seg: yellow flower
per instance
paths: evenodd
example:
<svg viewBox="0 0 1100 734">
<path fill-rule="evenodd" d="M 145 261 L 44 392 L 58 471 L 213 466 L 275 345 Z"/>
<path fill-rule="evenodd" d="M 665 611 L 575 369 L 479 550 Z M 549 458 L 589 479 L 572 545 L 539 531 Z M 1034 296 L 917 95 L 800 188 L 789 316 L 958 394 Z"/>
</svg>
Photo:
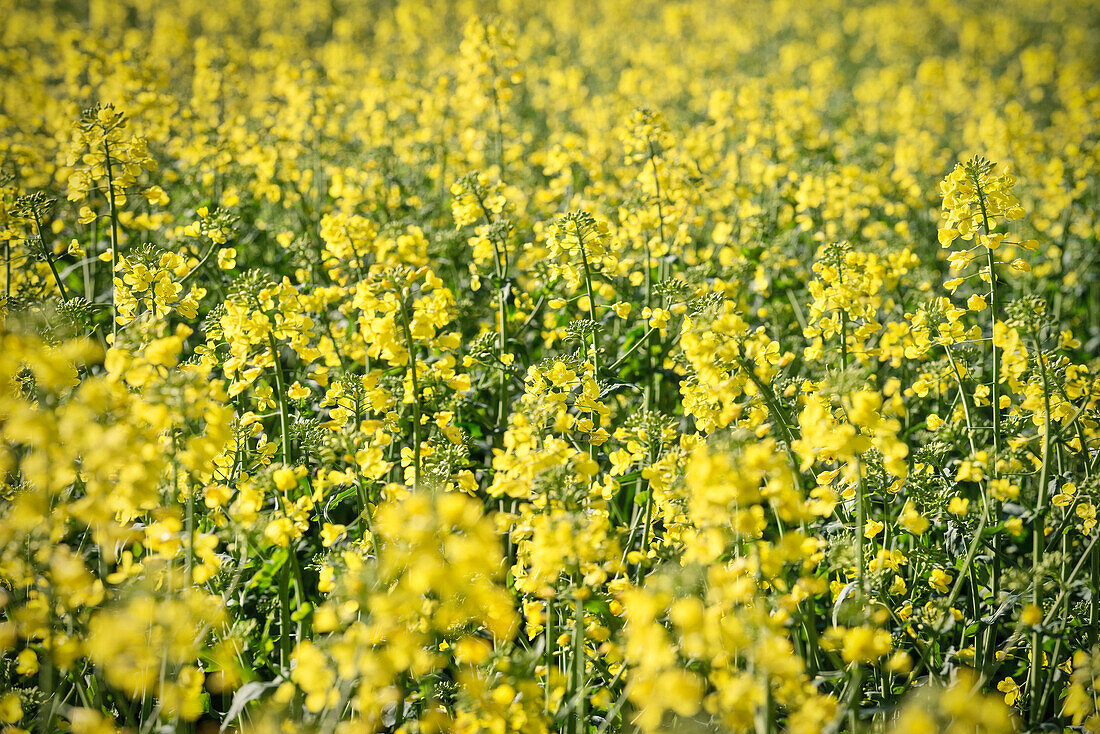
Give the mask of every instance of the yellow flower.
<svg viewBox="0 0 1100 734">
<path fill-rule="evenodd" d="M 863 626 L 850 628 L 844 633 L 841 654 L 844 661 L 850 663 L 854 662 L 871 663 L 888 654 L 894 648 L 889 631 Z"/>
<path fill-rule="evenodd" d="M 940 568 L 934 568 L 929 576 L 929 585 L 941 593 L 947 593 L 951 580 L 951 576 Z"/>
<path fill-rule="evenodd" d="M 147 188 L 142 192 L 143 197 L 150 203 L 162 206 L 167 205 L 170 201 L 168 196 L 163 189 L 159 186 L 154 185 Z"/>
<path fill-rule="evenodd" d="M 341 524 L 332 524 L 327 522 L 323 524 L 321 532 L 323 546 L 327 548 L 335 544 L 346 532 L 346 526 Z"/>
<path fill-rule="evenodd" d="M 11 724 L 16 723 L 22 719 L 23 715 L 23 710 L 19 696 L 12 691 L 0 697 L 0 721 Z"/>
<path fill-rule="evenodd" d="M 956 496 L 950 499 L 948 507 L 948 511 L 953 514 L 964 517 L 968 514 L 970 499 Z"/>
<path fill-rule="evenodd" d="M 926 532 L 931 523 L 928 520 L 919 514 L 911 502 L 907 502 L 899 516 L 899 524 L 909 532 L 914 535 L 919 536 Z"/>
<path fill-rule="evenodd" d="M 282 466 L 277 469 L 272 473 L 272 477 L 278 489 L 285 492 L 298 486 L 298 477 L 294 469 L 290 467 Z"/>
<path fill-rule="evenodd" d="M 1066 507 L 1073 504 L 1077 489 L 1073 483 L 1065 483 L 1060 489 L 1051 499 L 1052 506 L 1060 507 Z"/>
<path fill-rule="evenodd" d="M 282 547 L 286 547 L 294 533 L 294 526 L 292 521 L 286 517 L 280 517 L 269 522 L 265 528 L 264 533 L 265 537 L 273 544 Z"/>
<path fill-rule="evenodd" d="M 38 672 L 39 666 L 38 658 L 34 650 L 28 648 L 20 652 L 17 657 L 16 671 L 19 675 L 27 677 L 33 675 Z"/>
<path fill-rule="evenodd" d="M 1005 703 L 1010 706 L 1014 706 L 1019 699 L 1021 694 L 1021 690 L 1018 684 L 1014 681 L 1012 677 L 1008 677 L 998 683 L 997 689 L 1005 694 L 1004 699 Z"/>
</svg>

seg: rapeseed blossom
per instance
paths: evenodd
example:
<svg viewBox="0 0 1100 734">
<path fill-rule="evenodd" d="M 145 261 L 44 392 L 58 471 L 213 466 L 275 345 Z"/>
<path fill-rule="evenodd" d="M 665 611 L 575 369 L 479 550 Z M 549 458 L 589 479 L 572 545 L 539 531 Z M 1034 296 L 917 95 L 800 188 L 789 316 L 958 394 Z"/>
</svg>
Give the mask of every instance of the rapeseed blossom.
<svg viewBox="0 0 1100 734">
<path fill-rule="evenodd" d="M 188 731 L 371 732 L 995 732 L 1098 729 L 1100 436 L 1100 283 L 1096 275 L 1100 94 L 1096 3 L 768 3 L 479 3 L 145 2 L 5 4 L 0 46 L 0 627 L 0 734 Z"/>
</svg>

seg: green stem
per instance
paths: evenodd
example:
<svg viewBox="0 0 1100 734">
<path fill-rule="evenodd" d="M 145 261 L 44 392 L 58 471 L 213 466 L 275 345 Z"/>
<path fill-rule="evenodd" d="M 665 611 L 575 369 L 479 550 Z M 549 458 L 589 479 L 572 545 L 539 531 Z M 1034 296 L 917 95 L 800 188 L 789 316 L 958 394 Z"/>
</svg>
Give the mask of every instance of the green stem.
<svg viewBox="0 0 1100 734">
<path fill-rule="evenodd" d="M 997 284 L 994 250 L 986 245 L 986 251 L 990 290 L 990 344 L 992 380 L 991 378 L 992 425 L 994 452 L 991 473 L 993 478 L 997 480 L 999 473 L 998 465 L 1000 445 L 999 364 L 999 357 L 996 342 L 996 324 L 1000 305 Z M 990 568 L 990 588 L 992 601 L 995 605 L 999 594 L 1000 560 L 998 555 L 995 551 Z M 995 619 L 983 632 L 983 644 L 989 655 L 993 654 L 996 642 L 998 624 Z M 984 193 L 979 182 L 975 180 L 975 186 L 978 196 L 982 215 L 984 232 L 988 237 L 990 228 Z M 999 503 L 991 497 L 986 501 L 993 505 L 993 515 L 995 522 L 1001 515 Z M 993 665 L 993 659 L 981 660 L 983 670 Z M 995 536 L 992 540 L 994 551 L 999 547 L 999 539 Z"/>
<path fill-rule="evenodd" d="M 556 639 L 554 635 L 555 618 L 556 612 L 552 598 L 546 600 L 545 617 L 545 663 L 546 667 L 544 693 L 546 714 L 550 715 L 552 684 L 552 674 L 555 664 L 555 653 Z"/>
<path fill-rule="evenodd" d="M 295 549 L 289 542 L 286 549 L 289 557 L 281 570 L 279 591 L 280 599 L 282 636 L 281 647 L 283 665 L 289 669 L 291 616 L 290 605 L 290 582 L 293 575 L 297 598 L 299 603 L 304 599 L 304 584 Z M 280 428 L 282 434 L 281 447 L 281 459 L 289 467 L 293 462 L 293 454 L 290 436 L 289 409 L 286 400 L 285 381 L 273 332 L 268 335 L 270 351 L 274 366 L 276 385 L 275 391 L 279 410 Z M 280 505 L 285 507 L 280 495 Z"/>
<path fill-rule="evenodd" d="M 195 493 L 193 488 L 189 487 L 187 493 L 185 509 L 185 525 L 187 540 L 185 562 L 185 569 L 187 584 L 189 588 L 194 582 L 194 555 Z M 178 493 L 178 464 L 173 462 L 173 491 Z"/>
<path fill-rule="evenodd" d="M 648 145 L 650 154 L 649 161 L 651 165 L 653 174 L 655 189 L 656 204 L 658 212 L 659 226 L 659 231 L 663 247 L 667 250 L 668 248 L 665 232 L 662 197 L 656 161 L 657 155 L 653 139 L 650 139 Z"/>
<path fill-rule="evenodd" d="M 628 357 L 649 338 L 649 336 L 659 330 L 654 327 L 652 327 L 644 334 L 614 363 L 608 368 L 608 372 L 612 372 L 624 362 L 627 357 Z"/>
<path fill-rule="evenodd" d="M 85 300 L 91 304 L 94 300 L 95 289 L 94 284 L 95 280 L 93 270 L 93 265 L 95 261 L 95 253 L 98 242 L 98 230 L 99 222 L 98 217 L 92 222 L 92 230 L 91 239 L 87 250 L 90 255 L 86 254 L 82 261 L 82 271 L 84 283 L 84 294 Z"/>
<path fill-rule="evenodd" d="M 738 364 L 755 386 L 771 412 L 773 422 L 777 423 L 781 430 L 781 434 L 777 436 L 784 447 L 792 468 L 792 476 L 796 486 L 801 493 L 802 488 L 801 465 L 793 450 L 793 443 L 797 437 L 793 427 L 773 390 L 755 372 L 753 366 L 749 363 L 740 347 L 737 353 Z"/>
<path fill-rule="evenodd" d="M 414 466 L 414 486 L 419 488 L 421 481 L 421 437 L 420 428 L 421 414 L 420 395 L 416 363 L 416 349 L 413 341 L 409 319 L 407 311 L 405 293 L 401 291 L 399 313 L 409 355 L 409 365 L 413 390 L 413 406 L 414 414 L 413 418 Z"/>
<path fill-rule="evenodd" d="M 273 332 L 268 334 L 270 352 L 274 367 L 276 386 L 276 393 L 279 411 L 280 429 L 282 435 L 281 446 L 281 453 L 282 461 L 289 466 L 292 462 L 292 452 L 290 442 L 290 430 L 289 411 L 286 399 L 284 380 L 278 349 Z"/>
<path fill-rule="evenodd" d="M 651 532 L 652 522 L 653 498 L 653 487 L 647 481 L 646 486 L 646 498 L 640 550 L 642 557 L 637 564 L 635 581 L 636 585 L 640 585 L 644 573 L 648 551 L 649 537 Z"/>
<path fill-rule="evenodd" d="M 584 243 L 584 239 L 578 221 L 574 220 L 574 224 L 579 248 L 581 254 L 584 271 L 584 276 L 588 305 L 589 317 L 592 326 L 591 347 L 594 374 L 592 378 L 597 379 L 599 370 L 598 359 L 597 336 L 596 332 L 597 324 L 595 309 L 595 304 L 591 281 L 591 274 Z"/>
<path fill-rule="evenodd" d="M 650 138 L 648 145 L 650 155 L 649 160 L 652 169 L 659 226 L 659 233 L 663 249 L 667 252 L 668 246 L 665 234 L 665 222 L 661 189 L 657 165 L 657 153 L 654 141 Z M 653 369 L 651 362 L 652 357 L 649 344 L 646 348 L 646 363 L 647 381 L 652 378 L 652 386 L 648 385 L 645 396 L 647 409 L 652 408 L 654 399 L 658 397 L 658 393 L 660 382 L 660 376 L 657 370 Z M 648 237 L 645 243 L 646 268 L 645 275 L 645 307 L 652 308 L 652 275 L 651 270 L 652 264 Z"/>
<path fill-rule="evenodd" d="M 576 703 L 574 711 L 574 734 L 584 734 L 587 698 L 584 676 L 585 672 L 584 631 L 584 604 L 579 587 L 576 592 L 575 605 L 573 651 L 573 693 Z"/>
<path fill-rule="evenodd" d="M 856 492 L 856 516 L 857 554 L 858 558 L 857 577 L 860 603 L 862 607 L 866 595 L 865 527 L 866 523 L 865 511 L 865 489 L 862 474 L 861 462 L 857 456 L 856 465 L 858 474 Z"/>
<path fill-rule="evenodd" d="M 118 245 L 118 220 L 116 202 L 114 192 L 114 185 L 112 161 L 109 144 L 105 137 L 104 144 L 105 164 L 108 182 L 108 189 L 107 194 L 109 203 L 111 251 L 111 271 L 109 281 L 111 292 L 112 324 L 112 345 L 117 337 L 118 328 L 117 319 L 117 307 L 114 280 L 117 267 Z"/>
<path fill-rule="evenodd" d="M 291 663 L 291 637 L 290 580 L 291 569 L 290 558 L 293 552 L 288 543 L 286 550 L 287 555 L 279 574 L 278 590 L 280 614 L 280 658 L 281 666 L 284 672 L 289 672 Z"/>
<path fill-rule="evenodd" d="M 1047 371 L 1038 334 L 1034 333 L 1033 340 L 1036 351 L 1043 388 L 1044 406 L 1044 424 L 1042 458 L 1037 500 L 1032 530 L 1033 540 L 1031 569 L 1033 573 L 1032 604 L 1041 609 L 1042 595 L 1040 566 L 1043 558 L 1045 541 L 1044 525 L 1047 496 L 1047 489 L 1050 467 L 1050 394 Z M 1029 675 L 1030 717 L 1033 722 L 1040 713 L 1040 684 L 1042 665 L 1042 641 L 1040 632 L 1036 629 L 1032 634 Z"/>
<path fill-rule="evenodd" d="M 842 370 L 846 370 L 848 365 L 847 340 L 846 335 L 848 320 L 848 316 L 845 309 L 841 309 L 841 329 L 840 333 L 841 341 L 841 366 Z"/>
<path fill-rule="evenodd" d="M 39 244 L 60 293 L 61 297 L 64 302 L 68 302 L 68 296 L 64 285 L 52 257 L 52 253 L 46 242 L 43 233 L 39 214 L 36 210 L 34 214 L 34 219 L 39 240 Z"/>
<path fill-rule="evenodd" d="M 983 505 L 983 512 L 961 567 L 957 567 L 958 573 L 955 583 L 945 603 L 944 613 L 934 628 L 934 635 L 938 637 L 942 633 L 947 620 L 951 617 L 950 609 L 957 599 L 967 575 L 962 571 L 972 564 L 983 534 L 988 524 L 989 516 Z"/>
</svg>

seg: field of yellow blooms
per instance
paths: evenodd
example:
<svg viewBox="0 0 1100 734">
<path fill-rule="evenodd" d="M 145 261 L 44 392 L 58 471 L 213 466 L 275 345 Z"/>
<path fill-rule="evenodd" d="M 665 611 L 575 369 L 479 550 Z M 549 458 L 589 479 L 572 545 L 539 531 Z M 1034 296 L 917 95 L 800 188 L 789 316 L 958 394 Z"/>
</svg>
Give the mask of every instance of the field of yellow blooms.
<svg viewBox="0 0 1100 734">
<path fill-rule="evenodd" d="M 0 734 L 437 733 L 898 733 L 1100 732 L 1100 4 L 1095 0 L 555 0 L 219 0 L 0 0 Z"/>
</svg>

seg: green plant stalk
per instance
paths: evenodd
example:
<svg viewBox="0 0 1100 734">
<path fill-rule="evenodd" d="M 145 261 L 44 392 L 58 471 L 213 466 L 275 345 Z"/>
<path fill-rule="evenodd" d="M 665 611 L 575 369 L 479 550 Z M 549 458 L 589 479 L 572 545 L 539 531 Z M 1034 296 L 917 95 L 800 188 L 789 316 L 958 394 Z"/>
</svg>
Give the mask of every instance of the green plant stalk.
<svg viewBox="0 0 1100 734">
<path fill-rule="evenodd" d="M 647 332 L 642 335 L 639 339 L 608 368 L 608 372 L 614 372 L 615 369 L 620 366 L 625 359 L 642 345 L 654 332 L 659 330 L 654 327 L 650 327 Z M 650 355 L 646 354 L 647 360 Z M 650 408 L 647 405 L 647 410 Z"/>
<path fill-rule="evenodd" d="M 291 663 L 291 627 L 290 592 L 290 575 L 291 571 L 290 558 L 292 551 L 289 545 L 286 549 L 287 555 L 279 574 L 278 585 L 278 591 L 280 615 L 280 665 L 284 672 L 289 672 Z"/>
<path fill-rule="evenodd" d="M 949 344 L 944 343 L 943 346 L 947 357 L 951 366 L 959 392 L 959 397 L 962 403 L 964 412 L 964 416 L 967 426 L 967 434 L 968 440 L 971 450 L 971 455 L 975 456 L 977 452 L 974 442 L 974 433 L 973 422 L 969 404 L 966 395 L 966 391 L 963 385 L 961 374 L 950 350 Z"/>
<path fill-rule="evenodd" d="M 1100 533 L 1095 533 L 1088 545 L 1081 553 L 1076 563 L 1062 583 L 1062 588 L 1047 614 L 1043 618 L 1041 626 L 1045 628 L 1051 624 L 1069 593 L 1072 585 L 1090 558 L 1100 539 Z M 1014 634 L 1002 648 L 1006 655 L 1013 652 L 1019 646 L 1022 635 Z"/>
<path fill-rule="evenodd" d="M 506 426 L 508 406 L 508 381 L 504 357 L 506 349 L 507 333 L 507 316 L 505 294 L 505 280 L 507 273 L 506 255 L 504 259 L 494 240 L 494 249 L 497 280 L 498 281 L 497 298 L 499 328 L 498 337 L 498 360 L 500 364 L 499 390 L 498 397 L 498 426 Z M 502 249 L 505 243 L 501 243 Z"/>
<path fill-rule="evenodd" d="M 849 722 L 849 734 L 856 734 L 859 730 L 859 715 L 862 699 L 861 693 L 864 676 L 863 667 L 857 662 L 854 666 L 853 674 L 848 683 L 850 690 L 846 687 L 847 696 L 843 705 L 839 710 L 838 716 L 842 716 L 847 711 Z"/>
<path fill-rule="evenodd" d="M 1040 702 L 1037 714 L 1034 718 L 1037 722 L 1041 720 L 1047 709 L 1047 703 L 1053 684 L 1055 675 L 1057 671 L 1061 652 L 1065 639 L 1063 634 L 1059 634 L 1056 640 L 1055 647 L 1050 658 L 1050 665 L 1049 670 L 1045 678 L 1045 682 L 1041 689 Z M 1060 632 L 1064 633 L 1064 623 Z"/>
<path fill-rule="evenodd" d="M 1089 646 L 1091 650 L 1097 643 L 1098 631 L 1098 624 L 1100 624 L 1100 601 L 1096 586 L 1100 576 L 1100 552 L 1093 551 L 1091 555 L 1092 559 L 1092 573 L 1093 587 L 1091 591 L 1090 618 Z"/>
<path fill-rule="evenodd" d="M 493 79 L 490 85 L 492 99 L 495 116 L 496 132 L 496 148 L 498 167 L 500 177 L 503 181 L 504 175 L 503 150 L 503 117 L 500 103 L 499 94 L 497 90 L 496 81 L 499 77 L 499 73 L 494 60 L 490 57 L 490 67 Z M 486 45 L 493 46 L 488 34 L 488 28 L 483 26 Z"/>
<path fill-rule="evenodd" d="M 48 584 L 44 587 L 47 604 L 47 619 L 48 623 L 45 641 L 50 643 L 42 665 L 39 670 L 39 689 L 48 694 L 54 694 L 54 681 L 55 671 L 52 652 L 54 631 L 54 598 L 52 585 Z M 44 733 L 52 732 L 56 708 L 56 696 L 50 696 L 55 699 L 48 705 L 40 706 L 38 718 L 38 723 Z"/>
<path fill-rule="evenodd" d="M 281 457 L 283 462 L 289 466 L 292 462 L 292 451 L 290 443 L 290 431 L 289 410 L 286 400 L 284 379 L 277 346 L 273 331 L 268 336 L 270 353 L 274 368 L 276 384 L 276 391 L 279 415 L 281 436 Z"/>
<path fill-rule="evenodd" d="M 841 369 L 846 370 L 848 366 L 847 335 L 848 315 L 845 308 L 839 308 L 841 319 L 840 329 L 841 353 Z M 838 262 L 837 272 L 839 285 L 843 286 L 844 282 L 842 265 Z"/>
<path fill-rule="evenodd" d="M 304 599 L 304 585 L 300 567 L 295 550 L 288 544 L 287 548 L 288 560 L 281 571 L 280 578 L 280 600 L 283 654 L 283 663 L 289 670 L 289 646 L 291 618 L 289 593 L 291 576 L 293 574 L 296 593 L 299 603 Z M 270 353 L 273 361 L 276 383 L 276 391 L 282 439 L 281 444 L 281 459 L 289 467 L 293 461 L 293 453 L 290 441 L 290 432 L 289 409 L 286 401 L 285 382 L 274 333 L 270 332 L 268 336 Z M 299 637 L 303 633 L 299 625 Z M 280 506 L 283 501 L 280 495 Z"/>
<path fill-rule="evenodd" d="M 866 595 L 865 527 L 866 523 L 865 511 L 865 490 L 862 473 L 861 462 L 857 456 L 856 465 L 858 474 L 856 492 L 856 517 L 857 553 L 858 559 L 857 576 L 860 604 L 862 605 Z"/>
<path fill-rule="evenodd" d="M 958 366 L 954 359 L 949 344 L 942 344 L 952 369 L 959 392 L 959 398 L 962 402 L 967 429 L 967 435 L 972 457 L 978 453 L 974 441 L 974 426 L 969 404 Z M 988 675 L 993 662 L 992 656 L 995 652 L 996 628 L 995 623 L 990 623 L 980 637 L 976 638 L 976 659 L 983 675 Z M 987 490 L 982 490 L 982 497 L 983 515 L 989 516 L 992 510 L 991 505 L 994 501 Z M 971 581 L 971 585 L 976 591 L 978 587 L 971 567 L 967 575 Z M 977 599 L 973 599 L 973 608 L 977 608 Z M 994 595 L 996 591 L 996 578 L 993 582 Z M 994 554 L 996 558 L 996 546 Z M 975 617 L 979 612 L 975 611 Z"/>
<path fill-rule="evenodd" d="M 546 673 L 544 691 L 545 712 L 549 716 L 551 712 L 552 673 L 555 665 L 555 652 L 556 640 L 554 633 L 556 611 L 552 597 L 546 600 L 545 637 Z"/>
<path fill-rule="evenodd" d="M 1050 394 L 1047 370 L 1037 332 L 1033 337 L 1043 387 L 1044 407 L 1044 424 L 1042 460 L 1033 528 L 1032 569 L 1034 575 L 1032 591 L 1032 603 L 1041 610 L 1042 596 L 1040 567 L 1043 557 L 1045 541 L 1044 526 L 1050 465 Z M 1042 637 L 1037 628 L 1032 634 L 1031 647 L 1031 657 L 1028 682 L 1029 690 L 1029 713 L 1030 721 L 1034 722 L 1041 712 L 1041 693 L 1039 689 L 1042 669 Z"/>
<path fill-rule="evenodd" d="M 658 214 L 659 232 L 662 246 L 667 252 L 668 246 L 665 231 L 665 219 L 663 211 L 663 204 L 657 164 L 658 157 L 654 141 L 648 140 L 649 156 L 654 182 L 656 205 Z M 654 400 L 660 400 L 660 379 L 657 371 L 652 368 L 650 346 L 646 344 L 646 362 L 647 380 L 652 379 L 652 396 L 647 389 L 646 400 L 647 409 L 651 408 Z M 651 255 L 648 239 L 645 245 L 646 259 L 645 306 L 652 308 Z"/>
<path fill-rule="evenodd" d="M 809 595 L 798 603 L 799 620 L 805 633 L 805 662 L 808 674 L 812 677 L 818 673 L 818 655 L 819 649 L 816 622 L 817 618 L 815 597 Z M 808 535 L 807 523 L 803 519 L 800 523 L 800 529 L 804 535 Z"/>
<path fill-rule="evenodd" d="M 648 145 L 650 155 L 649 160 L 652 170 L 655 189 L 656 204 L 658 212 L 659 226 L 659 231 L 663 247 L 667 249 L 668 245 L 665 235 L 665 230 L 662 198 L 658 172 L 656 161 L 657 154 L 654 141 L 650 138 Z"/>
<path fill-rule="evenodd" d="M 114 192 L 114 185 L 112 161 L 109 144 L 105 136 L 104 143 L 105 164 L 108 182 L 108 189 L 107 193 L 109 206 L 111 251 L 111 270 L 109 281 L 111 292 L 112 336 L 112 345 L 117 336 L 118 329 L 117 318 L 117 307 L 114 280 L 117 267 L 118 245 L 118 220 L 116 202 Z"/>
<path fill-rule="evenodd" d="M 506 348 L 507 335 L 506 328 L 506 319 L 507 313 L 504 287 L 509 268 L 507 252 L 507 243 L 503 240 L 498 243 L 497 238 L 489 238 L 494 250 L 494 264 L 497 283 L 497 298 L 499 327 L 498 340 L 498 359 L 501 371 L 499 379 L 498 406 L 498 425 L 504 425 L 507 418 L 507 395 L 508 387 L 507 376 L 503 359 Z M 475 195 L 484 220 L 491 231 L 493 221 L 479 193 L 475 189 Z M 503 163 L 500 170 L 503 171 Z"/>
<path fill-rule="evenodd" d="M 573 651 L 573 688 L 577 701 L 574 713 L 574 734 L 583 734 L 585 730 L 585 721 L 586 697 L 584 687 L 584 604 L 578 593 L 575 604 Z M 596 317 L 594 296 L 591 283 L 591 274 L 584 244 L 584 240 L 578 222 L 574 220 L 575 229 L 583 264 L 589 315 L 592 326 L 591 345 L 593 368 L 593 380 L 598 380 L 599 366 Z M 596 452 L 595 446 L 589 443 L 589 456 L 594 458 Z"/>
<path fill-rule="evenodd" d="M 421 481 L 421 414 L 420 395 L 416 363 L 416 350 L 411 333 L 411 329 L 405 301 L 406 294 L 403 290 L 400 294 L 400 311 L 401 323 L 406 340 L 413 391 L 413 407 L 414 413 L 413 422 L 414 460 L 414 486 L 419 488 Z"/>
<path fill-rule="evenodd" d="M 36 229 L 39 239 L 39 244 L 60 293 L 63 302 L 68 302 L 68 296 L 65 287 L 53 260 L 52 253 L 46 242 L 43 233 L 39 213 L 35 211 L 34 218 Z"/>
<path fill-rule="evenodd" d="M 847 337 L 846 336 L 847 332 L 848 316 L 846 310 L 842 308 L 841 310 L 841 329 L 840 333 L 841 343 L 841 369 L 846 370 L 848 366 Z"/>
<path fill-rule="evenodd" d="M 595 304 L 591 280 L 591 275 L 583 238 L 578 222 L 574 221 L 576 234 L 584 271 L 584 277 L 588 304 L 589 318 L 592 324 L 591 348 L 594 374 L 593 378 L 598 379 L 599 364 L 598 359 L 597 337 L 596 333 L 597 323 L 595 311 Z"/>
<path fill-rule="evenodd" d="M 648 546 L 652 526 L 653 490 L 652 486 L 647 482 L 646 485 L 646 497 L 640 549 L 642 556 L 637 565 L 635 571 L 635 581 L 636 585 L 641 585 L 645 567 L 645 561 L 648 556 Z"/>
<path fill-rule="evenodd" d="M 630 686 L 623 686 L 623 691 L 613 705 L 608 708 L 606 715 L 596 734 L 605 734 L 614 723 L 620 711 L 626 703 Z M 613 690 L 627 668 L 624 665 L 608 685 L 608 690 Z"/>
<path fill-rule="evenodd" d="M 755 728 L 759 734 L 772 734 L 776 731 L 775 726 L 775 705 L 774 696 L 765 670 L 762 677 L 764 678 L 765 698 L 764 702 L 759 708 L 756 715 Z"/>
<path fill-rule="evenodd" d="M 989 521 L 989 515 L 986 505 L 983 505 L 983 512 L 960 569 L 966 569 L 972 564 L 980 541 Z M 944 613 L 934 628 L 935 637 L 941 635 L 946 621 L 950 616 L 950 609 L 957 599 L 967 575 L 960 570 L 946 602 Z"/>
<path fill-rule="evenodd" d="M 578 590 L 575 600 L 574 611 L 573 662 L 573 694 L 576 700 L 576 705 L 574 711 L 574 734 L 584 734 L 586 727 L 585 717 L 587 700 L 585 679 L 584 628 L 584 603 Z"/>
<path fill-rule="evenodd" d="M 380 559 L 380 553 L 377 535 L 374 533 L 371 512 L 371 508 L 365 480 L 357 463 L 355 465 L 355 471 L 358 483 L 357 492 L 361 508 L 361 514 L 368 533 L 370 534 L 376 561 Z"/>
<path fill-rule="evenodd" d="M 992 377 L 991 381 L 992 427 L 994 451 L 991 473 L 993 478 L 997 480 L 999 473 L 997 466 L 1000 444 L 999 367 L 999 359 L 995 337 L 997 318 L 1000 306 L 998 292 L 994 253 L 993 249 L 986 245 L 986 251 L 990 290 L 990 344 Z M 995 605 L 999 592 L 999 582 L 1001 572 L 999 554 L 994 552 L 990 568 L 990 589 L 992 601 Z M 995 650 L 999 624 L 994 620 L 985 628 L 983 636 L 983 646 L 989 656 Z M 978 195 L 985 234 L 989 236 L 990 228 L 984 194 L 976 179 L 975 186 Z M 994 520 L 1000 519 L 1000 504 L 990 496 L 986 503 L 993 505 Z M 982 669 L 992 666 L 993 659 L 981 660 Z M 998 549 L 999 541 L 996 535 L 992 540 L 994 551 Z"/>
<path fill-rule="evenodd" d="M 792 446 L 797 437 L 793 425 L 788 419 L 787 415 L 780 405 L 777 397 L 772 389 L 758 376 L 739 347 L 737 355 L 738 364 L 755 386 L 771 412 L 773 421 L 779 425 L 782 433 L 776 436 L 783 444 L 792 468 L 792 477 L 800 493 L 803 489 L 802 485 L 801 466 Z"/>
<path fill-rule="evenodd" d="M 508 384 L 507 367 L 504 363 L 504 357 L 506 350 L 506 305 L 503 284 L 497 292 L 499 327 L 498 352 L 498 360 L 500 364 L 500 370 L 498 400 L 498 425 L 505 426 L 507 422 L 508 402 Z"/>
<path fill-rule="evenodd" d="M 87 254 L 83 259 L 82 264 L 82 271 L 84 283 L 84 299 L 90 303 L 94 302 L 95 286 L 95 280 L 93 268 L 95 261 L 94 255 L 98 241 L 98 234 L 99 222 L 98 217 L 92 223 L 92 228 L 91 239 L 89 243 L 88 252 L 93 254 L 90 258 Z"/>
<path fill-rule="evenodd" d="M 652 367 L 652 361 L 651 344 L 645 343 L 644 358 L 645 379 L 646 383 L 644 393 L 646 409 L 652 410 L 654 402 L 657 376 Z M 651 308 L 652 303 L 652 268 L 651 251 L 649 245 L 648 238 L 645 240 L 645 280 L 644 307 Z M 639 340 L 638 344 L 646 340 L 655 329 L 651 327 L 649 331 Z"/>
<path fill-rule="evenodd" d="M 195 494 L 193 488 L 189 488 L 186 499 L 185 514 L 185 530 L 187 538 L 185 562 L 185 570 L 187 585 L 192 586 L 194 582 L 194 556 Z M 173 491 L 178 493 L 178 464 L 173 461 Z"/>
</svg>

